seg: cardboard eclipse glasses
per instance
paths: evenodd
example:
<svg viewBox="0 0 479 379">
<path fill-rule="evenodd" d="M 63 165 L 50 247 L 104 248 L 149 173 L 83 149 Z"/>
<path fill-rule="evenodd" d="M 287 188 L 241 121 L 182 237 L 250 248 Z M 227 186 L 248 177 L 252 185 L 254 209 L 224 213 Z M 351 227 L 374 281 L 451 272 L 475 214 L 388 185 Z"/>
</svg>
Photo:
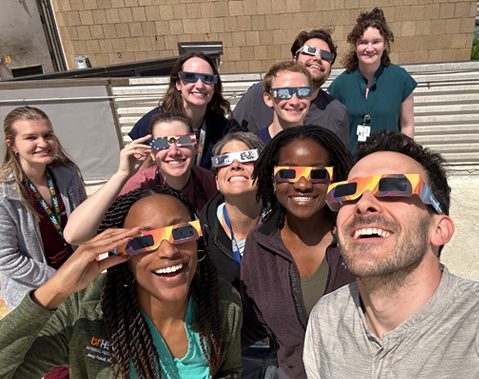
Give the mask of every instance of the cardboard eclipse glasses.
<svg viewBox="0 0 479 379">
<path fill-rule="evenodd" d="M 350 180 L 331 184 L 328 189 L 326 201 L 331 210 L 338 211 L 345 201 L 350 201 L 358 199 L 366 190 L 370 190 L 375 197 L 410 197 L 414 194 L 418 195 L 423 203 L 427 205 L 432 205 L 438 214 L 444 213 L 439 203 L 429 189 L 422 177 L 418 174 L 386 174 Z"/>
<path fill-rule="evenodd" d="M 198 240 L 202 236 L 202 232 L 199 220 L 189 222 L 147 231 L 141 232 L 139 236 L 135 237 L 126 244 L 115 249 L 113 253 L 117 255 L 135 255 L 158 249 L 163 241 L 166 240 L 173 244 L 180 244 Z"/>
<path fill-rule="evenodd" d="M 150 147 L 154 150 L 159 150 L 168 149 L 172 144 L 176 144 L 177 147 L 194 145 L 196 142 L 196 136 L 193 132 L 192 134 L 188 134 L 172 136 L 162 137 L 156 138 L 152 138 L 149 143 Z"/>
<path fill-rule="evenodd" d="M 257 160 L 259 156 L 258 149 L 247 150 L 243 151 L 235 152 L 214 156 L 211 158 L 212 166 L 217 168 L 227 166 L 232 164 L 235 159 L 239 162 L 244 164 L 245 163 L 253 162 Z"/>
<path fill-rule="evenodd" d="M 300 180 L 301 177 L 303 177 L 307 180 L 315 184 L 320 183 L 329 183 L 333 175 L 333 167 L 316 167 L 296 166 L 292 167 L 286 166 L 274 166 L 274 178 L 277 183 L 294 183 Z"/>
<path fill-rule="evenodd" d="M 321 59 L 331 62 L 333 58 L 333 54 L 331 52 L 317 48 L 313 46 L 308 45 L 304 45 L 296 51 L 296 56 L 300 53 L 308 54 L 309 55 L 314 56 L 318 54 L 320 54 Z"/>
<path fill-rule="evenodd" d="M 313 87 L 308 86 L 306 87 L 293 87 L 273 88 L 269 89 L 269 93 L 273 95 L 274 98 L 283 99 L 290 99 L 295 93 L 298 98 L 311 97 L 313 94 Z"/>
<path fill-rule="evenodd" d="M 205 74 L 190 72 L 179 71 L 179 76 L 184 80 L 188 82 L 195 83 L 199 80 L 200 80 L 205 84 L 216 84 L 218 76 L 213 74 Z"/>
</svg>

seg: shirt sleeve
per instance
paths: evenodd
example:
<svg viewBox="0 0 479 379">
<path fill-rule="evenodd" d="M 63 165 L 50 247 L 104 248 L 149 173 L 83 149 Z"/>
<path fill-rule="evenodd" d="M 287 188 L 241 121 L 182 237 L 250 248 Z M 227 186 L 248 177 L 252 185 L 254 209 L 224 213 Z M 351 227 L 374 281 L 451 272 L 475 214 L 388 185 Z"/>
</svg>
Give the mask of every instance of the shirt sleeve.
<svg viewBox="0 0 479 379">
<path fill-rule="evenodd" d="M 49 372 L 53 367 L 68 365 L 68 349 L 65 337 L 55 323 L 55 316 L 58 311 L 49 311 L 34 303 L 29 293 L 19 306 L 0 321 L 0 362 L 0 378 L 5 379 L 39 379 Z M 49 324 L 48 332 L 44 331 Z"/>
<path fill-rule="evenodd" d="M 309 319 L 306 331 L 305 338 L 304 348 L 303 353 L 303 361 L 308 379 L 320 379 L 320 363 L 317 358 L 316 353 L 319 348 L 319 342 L 318 344 L 319 334 L 317 328 L 318 326 L 315 321 L 314 308 Z"/>
<path fill-rule="evenodd" d="M 403 88 L 403 92 L 402 101 L 406 100 L 409 96 L 414 90 L 417 86 L 417 82 L 405 71 L 405 76 Z"/>
<path fill-rule="evenodd" d="M 242 129 L 248 129 L 251 122 L 251 118 L 252 110 L 254 109 L 254 105 L 255 99 L 253 86 L 248 89 L 241 99 L 235 107 L 233 111 L 233 125 Z"/>
<path fill-rule="evenodd" d="M 133 140 L 135 140 L 143 137 L 147 135 L 148 133 L 149 126 L 150 120 L 154 115 L 160 113 L 160 112 L 159 108 L 156 108 L 150 111 L 137 121 L 128 135 Z"/>
</svg>

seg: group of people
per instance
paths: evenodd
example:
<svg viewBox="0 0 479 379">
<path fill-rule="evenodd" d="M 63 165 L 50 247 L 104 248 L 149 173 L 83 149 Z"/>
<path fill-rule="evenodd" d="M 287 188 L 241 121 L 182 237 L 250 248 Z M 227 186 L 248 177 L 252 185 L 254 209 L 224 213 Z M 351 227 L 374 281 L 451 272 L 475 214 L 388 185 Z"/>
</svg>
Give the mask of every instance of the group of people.
<svg viewBox="0 0 479 379">
<path fill-rule="evenodd" d="M 449 216 L 450 194 L 442 157 L 414 142 L 413 101 L 414 80 L 402 69 L 390 63 L 388 56 L 393 37 L 380 8 L 361 14 L 348 38 L 353 48 L 345 60 L 346 71 L 331 84 L 328 94 L 321 89 L 338 54 L 330 35 L 326 30 L 301 31 L 292 46 L 293 61 L 274 64 L 260 83 L 253 85 L 230 115 L 228 103 L 221 94 L 221 78 L 213 62 L 200 52 L 181 55 L 171 73 L 169 89 L 157 108 L 145 115 L 130 132 L 133 141 L 121 151 L 119 169 L 101 189 L 87 199 L 80 170 L 63 149 L 46 114 L 35 107 L 16 107 L 4 120 L 6 155 L 0 170 L 0 231 L 0 269 L 2 297 L 13 311 L 0 321 L 0 378 L 248 378 L 411 377 L 422 378 L 479 377 L 479 283 L 458 278 L 439 262 L 441 249 L 453 236 L 454 226 Z"/>
</svg>

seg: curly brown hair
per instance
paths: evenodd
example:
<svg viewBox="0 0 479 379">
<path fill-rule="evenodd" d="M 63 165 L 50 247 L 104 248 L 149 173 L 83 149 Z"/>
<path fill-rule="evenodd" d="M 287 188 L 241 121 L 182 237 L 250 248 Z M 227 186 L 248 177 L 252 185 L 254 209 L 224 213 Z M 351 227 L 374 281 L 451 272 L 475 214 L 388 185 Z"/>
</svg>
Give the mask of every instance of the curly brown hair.
<svg viewBox="0 0 479 379">
<path fill-rule="evenodd" d="M 376 7 L 370 12 L 361 12 L 356 21 L 357 23 L 347 37 L 347 41 L 350 45 L 350 52 L 344 57 L 343 62 L 344 67 L 349 71 L 353 71 L 358 63 L 358 58 L 355 49 L 356 44 L 363 35 L 366 30 L 370 27 L 378 29 L 385 42 L 386 48 L 383 53 L 381 59 L 381 64 L 387 68 L 390 64 L 390 60 L 389 55 L 391 51 L 391 45 L 394 41 L 394 36 L 387 23 L 382 9 Z"/>
<path fill-rule="evenodd" d="M 180 56 L 174 66 L 170 74 L 170 81 L 168 89 L 162 100 L 160 100 L 159 105 L 165 113 L 173 113 L 182 115 L 186 117 L 184 109 L 182 97 L 176 87 L 176 83 L 180 80 L 179 75 L 179 71 L 181 71 L 185 62 L 190 59 L 196 57 L 202 59 L 208 63 L 217 77 L 217 82 L 214 86 L 214 93 L 210 102 L 208 103 L 206 113 L 211 112 L 221 117 L 225 117 L 231 113 L 230 104 L 222 95 L 222 82 L 218 70 L 210 57 L 200 52 L 189 52 Z"/>
<path fill-rule="evenodd" d="M 109 346 L 110 361 L 113 377 L 116 377 L 114 362 L 118 363 L 122 379 L 130 379 L 130 358 L 138 377 L 147 379 L 161 378 L 161 368 L 159 354 L 153 343 L 153 338 L 145 319 L 141 314 L 136 295 L 135 286 L 129 284 L 134 282 L 134 276 L 127 263 L 123 263 L 108 269 L 106 281 L 101 303 L 105 321 Z M 218 301 L 218 276 L 216 267 L 206 247 L 202 238 L 198 242 L 198 251 L 204 250 L 205 256 L 198 265 L 197 272 L 200 280 L 194 280 L 191 285 L 191 292 L 194 303 L 194 316 L 199 328 L 199 336 L 202 351 L 207 360 L 212 378 L 216 374 L 220 366 L 220 354 L 223 341 L 222 324 Z M 121 228 L 132 205 L 141 199 L 157 194 L 168 195 L 180 200 L 187 209 L 193 221 L 196 217 L 192 206 L 184 195 L 168 187 L 158 186 L 148 190 L 135 189 L 118 198 L 111 206 L 99 228 L 99 233 L 109 228 Z"/>
</svg>

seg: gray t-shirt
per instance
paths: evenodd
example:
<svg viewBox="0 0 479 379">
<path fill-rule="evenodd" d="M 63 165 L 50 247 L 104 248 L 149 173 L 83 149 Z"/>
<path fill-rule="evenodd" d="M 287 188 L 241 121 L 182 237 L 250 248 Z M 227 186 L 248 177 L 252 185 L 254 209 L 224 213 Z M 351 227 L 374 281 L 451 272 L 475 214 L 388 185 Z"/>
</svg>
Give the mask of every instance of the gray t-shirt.
<svg viewBox="0 0 479 379">
<path fill-rule="evenodd" d="M 443 265 L 443 275 L 439 286 L 430 300 L 419 310 L 395 329 L 384 334 L 382 340 L 375 336 L 367 326 L 361 306 L 357 284 L 353 283 L 323 297 L 317 304 L 311 313 L 306 333 L 303 357 L 308 379 L 325 378 L 377 378 L 398 379 L 413 378 L 422 379 L 479 378 L 479 283 L 454 276 Z"/>
</svg>

